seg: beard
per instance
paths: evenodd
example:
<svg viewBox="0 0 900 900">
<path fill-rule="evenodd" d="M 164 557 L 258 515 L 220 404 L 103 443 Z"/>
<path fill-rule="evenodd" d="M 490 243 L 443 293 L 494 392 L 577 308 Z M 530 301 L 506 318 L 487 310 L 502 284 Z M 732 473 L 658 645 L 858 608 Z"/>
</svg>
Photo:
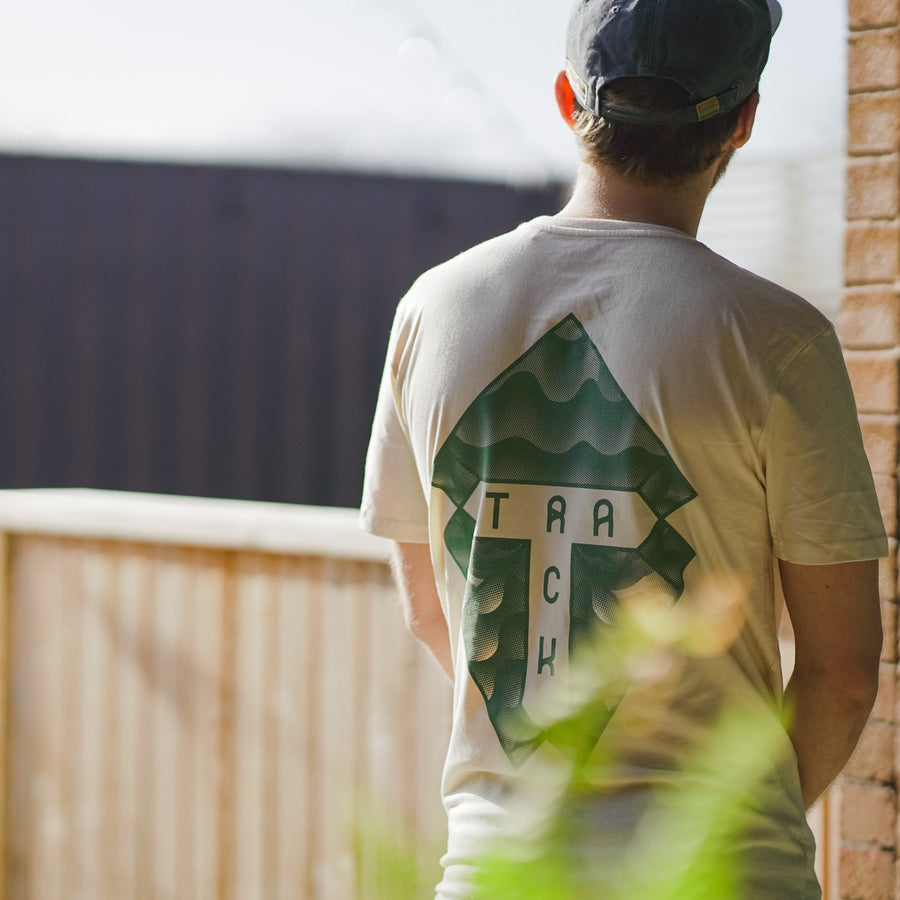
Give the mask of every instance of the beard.
<svg viewBox="0 0 900 900">
<path fill-rule="evenodd" d="M 724 175 L 730 162 L 734 155 L 735 151 L 735 147 L 729 147 L 718 161 L 716 170 L 711 188 L 716 186 Z"/>
</svg>

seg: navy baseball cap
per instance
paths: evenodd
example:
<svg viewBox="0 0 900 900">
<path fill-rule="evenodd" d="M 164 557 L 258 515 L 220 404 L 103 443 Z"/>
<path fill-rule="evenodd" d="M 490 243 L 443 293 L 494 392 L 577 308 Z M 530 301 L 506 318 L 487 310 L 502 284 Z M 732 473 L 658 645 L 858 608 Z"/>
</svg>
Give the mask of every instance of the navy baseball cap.
<svg viewBox="0 0 900 900">
<path fill-rule="evenodd" d="M 570 17 L 567 34 L 567 75 L 579 105 L 597 116 L 627 122 L 658 124 L 699 122 L 723 114 L 740 105 L 757 87 L 769 53 L 770 41 L 781 20 L 781 8 L 777 0 L 577 0 Z M 647 76 L 675 81 L 687 91 L 691 104 L 672 112 L 650 113 L 617 107 L 604 101 L 603 87 L 618 78 Z"/>
</svg>

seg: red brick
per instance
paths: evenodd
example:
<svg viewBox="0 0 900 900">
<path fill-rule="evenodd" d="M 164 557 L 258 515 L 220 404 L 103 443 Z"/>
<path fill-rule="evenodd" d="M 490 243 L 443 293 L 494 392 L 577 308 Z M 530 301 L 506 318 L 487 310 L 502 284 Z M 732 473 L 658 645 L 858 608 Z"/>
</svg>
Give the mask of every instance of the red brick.
<svg viewBox="0 0 900 900">
<path fill-rule="evenodd" d="M 845 293 L 838 317 L 838 329 L 842 343 L 845 347 L 853 349 L 885 348 L 900 345 L 900 297 L 894 288 L 879 285 L 850 288 Z"/>
<path fill-rule="evenodd" d="M 885 29 L 863 31 L 851 34 L 848 45 L 848 71 L 849 91 L 854 92 L 896 88 L 900 85 L 900 34 L 894 27 Z"/>
<path fill-rule="evenodd" d="M 893 24 L 900 22 L 900 0 L 849 0 L 849 25 L 853 30 L 871 27 L 876 27 Z"/>
<path fill-rule="evenodd" d="M 896 721 L 896 689 L 897 675 L 895 663 L 881 663 L 879 673 L 879 688 L 875 703 L 870 717 L 872 721 L 892 722 Z"/>
<path fill-rule="evenodd" d="M 843 771 L 844 777 L 862 780 L 869 780 L 884 784 L 891 782 L 894 770 L 895 738 L 895 730 L 893 724 L 869 721 L 863 730 L 856 748 Z"/>
<path fill-rule="evenodd" d="M 888 542 L 889 556 L 879 560 L 879 597 L 884 602 L 895 602 L 898 597 L 897 572 L 897 540 L 889 535 Z"/>
<path fill-rule="evenodd" d="M 890 786 L 842 782 L 841 788 L 841 837 L 847 841 L 866 843 L 887 848 L 895 846 L 895 834 L 896 794 Z"/>
<path fill-rule="evenodd" d="M 896 414 L 898 410 L 898 363 L 896 351 L 845 351 L 845 359 L 859 413 L 873 413 Z"/>
<path fill-rule="evenodd" d="M 897 630 L 898 612 L 896 602 L 881 600 L 881 606 L 883 635 L 882 662 L 895 663 L 897 659 Z"/>
<path fill-rule="evenodd" d="M 848 148 L 851 155 L 863 155 L 895 152 L 900 146 L 900 92 L 893 91 L 868 94 L 854 94 L 849 97 L 848 106 Z"/>
<path fill-rule="evenodd" d="M 893 536 L 897 536 L 897 478 L 893 476 L 874 474 L 874 480 L 880 509 L 886 532 Z"/>
<path fill-rule="evenodd" d="M 846 231 L 846 247 L 845 276 L 848 285 L 863 284 L 893 283 L 900 273 L 900 222 L 849 222 Z"/>
<path fill-rule="evenodd" d="M 894 857 L 891 851 L 850 847 L 845 847 L 841 850 L 839 862 L 839 895 L 842 900 L 889 900 L 893 897 L 894 881 Z"/>
<path fill-rule="evenodd" d="M 846 206 L 847 216 L 850 220 L 869 218 L 896 218 L 900 213 L 900 158 L 895 154 L 881 156 L 853 158 L 849 160 L 847 171 L 847 185 Z"/>
<path fill-rule="evenodd" d="M 896 474 L 898 463 L 898 429 L 900 429 L 900 418 L 894 415 L 861 414 L 859 418 L 861 431 L 866 452 L 873 473 L 887 475 Z"/>
</svg>

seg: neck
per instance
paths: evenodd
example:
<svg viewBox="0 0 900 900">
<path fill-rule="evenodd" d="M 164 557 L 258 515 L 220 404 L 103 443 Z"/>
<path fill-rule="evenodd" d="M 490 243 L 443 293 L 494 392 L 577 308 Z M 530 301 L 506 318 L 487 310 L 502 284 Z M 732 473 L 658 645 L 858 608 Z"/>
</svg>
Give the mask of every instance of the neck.
<svg viewBox="0 0 900 900">
<path fill-rule="evenodd" d="M 610 170 L 582 163 L 575 184 L 572 198 L 559 214 L 562 217 L 610 219 L 660 225 L 675 228 L 692 237 L 696 236 L 705 203 L 718 174 L 715 166 L 695 177 L 677 185 L 644 185 L 618 175 Z"/>
</svg>

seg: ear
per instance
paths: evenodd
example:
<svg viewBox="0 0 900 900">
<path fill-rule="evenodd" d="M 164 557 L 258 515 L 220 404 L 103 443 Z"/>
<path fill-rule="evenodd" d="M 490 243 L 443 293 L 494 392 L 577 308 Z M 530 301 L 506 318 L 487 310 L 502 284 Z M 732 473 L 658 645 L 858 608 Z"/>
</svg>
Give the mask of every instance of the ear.
<svg viewBox="0 0 900 900">
<path fill-rule="evenodd" d="M 571 128 L 573 124 L 576 108 L 576 102 L 573 90 L 565 72 L 562 71 L 557 74 L 555 85 L 555 94 L 557 103 L 560 113 L 568 126 Z"/>
<path fill-rule="evenodd" d="M 756 113 L 760 99 L 759 93 L 754 91 L 745 101 L 741 108 L 736 128 L 727 146 L 737 149 L 745 145 L 750 138 L 755 120 Z"/>
</svg>

